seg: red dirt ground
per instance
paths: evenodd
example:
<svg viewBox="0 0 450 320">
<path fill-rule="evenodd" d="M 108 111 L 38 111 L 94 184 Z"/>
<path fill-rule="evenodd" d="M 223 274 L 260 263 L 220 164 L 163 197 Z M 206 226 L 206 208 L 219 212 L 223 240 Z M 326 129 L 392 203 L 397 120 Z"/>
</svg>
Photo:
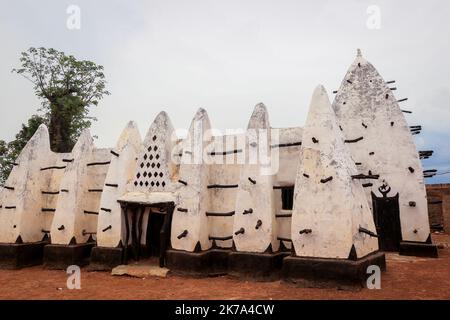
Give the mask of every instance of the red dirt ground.
<svg viewBox="0 0 450 320">
<path fill-rule="evenodd" d="M 434 243 L 439 244 L 444 248 L 439 250 L 440 257 L 436 259 L 431 259 L 399 256 L 394 254 L 387 254 L 387 272 L 382 274 L 381 289 L 377 290 L 363 289 L 350 291 L 334 289 L 324 289 L 302 288 L 282 281 L 268 282 L 256 282 L 240 280 L 228 277 L 206 278 L 201 279 L 172 276 L 165 278 L 152 277 L 143 279 L 123 276 L 112 276 L 106 272 L 88 272 L 83 270 L 81 276 L 81 290 L 70 290 L 66 288 L 67 274 L 63 271 L 45 270 L 40 266 L 18 270 L 0 270 L 0 299 L 155 299 L 178 299 L 182 300 L 199 299 L 222 299 L 229 300 L 264 299 L 284 300 L 295 299 L 450 299 L 450 235 L 433 235 Z"/>
</svg>

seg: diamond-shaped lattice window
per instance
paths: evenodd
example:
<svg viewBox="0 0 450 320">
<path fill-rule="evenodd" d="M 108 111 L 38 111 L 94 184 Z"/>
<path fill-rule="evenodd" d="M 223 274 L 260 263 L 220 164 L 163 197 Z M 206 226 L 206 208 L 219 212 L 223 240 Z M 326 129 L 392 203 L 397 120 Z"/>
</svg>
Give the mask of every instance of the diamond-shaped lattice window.
<svg viewBox="0 0 450 320">
<path fill-rule="evenodd" d="M 152 138 L 153 142 L 146 148 L 145 152 L 141 156 L 140 162 L 138 162 L 140 168 L 136 174 L 136 178 L 134 182 L 134 186 L 156 187 L 160 187 L 160 186 L 164 188 L 167 184 L 164 180 L 165 172 L 160 162 L 158 162 L 161 157 L 160 152 L 165 149 L 157 145 L 157 137 L 155 134 Z"/>
</svg>

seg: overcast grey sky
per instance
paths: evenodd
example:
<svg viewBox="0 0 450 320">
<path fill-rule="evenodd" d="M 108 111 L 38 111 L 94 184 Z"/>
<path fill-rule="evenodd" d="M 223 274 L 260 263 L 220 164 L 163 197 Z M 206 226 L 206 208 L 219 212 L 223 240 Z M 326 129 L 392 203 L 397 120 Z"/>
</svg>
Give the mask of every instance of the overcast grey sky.
<svg viewBox="0 0 450 320">
<path fill-rule="evenodd" d="M 19 54 L 31 46 L 52 47 L 82 59 L 88 59 L 104 66 L 111 94 L 91 113 L 100 119 L 92 128 L 92 133 L 98 136 L 97 146 L 113 146 L 128 120 L 136 120 L 143 136 L 159 111 L 166 110 L 177 128 L 187 128 L 197 108 L 202 107 L 208 111 L 213 126 L 220 129 L 245 127 L 255 104 L 262 101 L 269 110 L 271 123 L 273 127 L 302 126 L 305 120 L 312 91 L 317 84 L 324 84 L 329 93 L 337 89 L 356 53 L 356 48 L 361 48 L 365 57 L 372 62 L 386 80 L 397 80 L 397 98 L 410 98 L 401 106 L 414 112 L 406 117 L 411 125 L 422 124 L 424 129 L 416 141 L 419 150 L 436 150 L 435 157 L 424 162 L 424 167 L 450 171 L 450 2 L 445 0 L 412 1 L 408 0 L 367 1 L 355 0 L 326 1 L 256 0 L 141 0 L 114 1 L 108 0 L 83 1 L 45 0 L 1 0 L 0 21 L 1 48 L 0 53 L 0 139 L 10 140 L 39 106 L 30 83 L 9 71 L 18 65 Z M 65 24 L 69 16 L 66 12 L 69 5 L 77 5 L 81 10 L 81 30 L 69 30 Z M 367 28 L 368 8 L 371 4 L 380 7 L 380 29 Z M 450 181 L 450 175 L 443 175 L 427 181 L 433 183 Z"/>
</svg>

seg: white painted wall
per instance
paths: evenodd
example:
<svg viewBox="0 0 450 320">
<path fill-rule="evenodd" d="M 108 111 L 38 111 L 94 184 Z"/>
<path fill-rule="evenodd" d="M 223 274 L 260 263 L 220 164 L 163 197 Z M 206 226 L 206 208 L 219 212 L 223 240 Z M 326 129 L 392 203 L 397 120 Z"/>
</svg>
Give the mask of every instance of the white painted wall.
<svg viewBox="0 0 450 320">
<path fill-rule="evenodd" d="M 71 154 L 57 154 L 50 151 L 47 128 L 41 126 L 17 159 L 19 165 L 14 168 L 5 185 L 13 187 L 15 191 L 4 189 L 0 195 L 0 242 L 15 242 L 20 233 L 24 242 L 40 241 L 43 236 L 42 230 L 51 230 L 53 243 L 67 244 L 74 235 L 78 243 L 86 241 L 89 236 L 82 236 L 82 230 L 98 232 L 98 245 L 115 247 L 123 237 L 123 219 L 117 199 L 148 202 L 161 201 L 174 201 L 178 207 L 188 209 L 187 213 L 175 211 L 172 226 L 172 244 L 175 249 L 193 251 L 199 241 L 203 250 L 210 248 L 209 236 L 233 236 L 238 251 L 263 252 L 271 243 L 274 250 L 279 248 L 277 237 L 289 238 L 294 235 L 297 254 L 312 254 L 319 256 L 345 257 L 349 243 L 355 244 L 359 256 L 372 251 L 373 240 L 366 246 L 366 239 L 352 230 L 360 224 L 372 227 L 365 216 L 365 210 L 355 209 L 354 204 L 363 199 L 367 206 L 371 206 L 370 191 L 378 193 L 377 189 L 384 182 L 391 186 L 393 195 L 399 191 L 402 234 L 404 240 L 425 241 L 429 234 L 426 196 L 421 164 L 407 123 L 393 94 L 373 66 L 359 55 L 351 66 L 333 103 L 338 122 L 344 131 L 334 132 L 333 117 L 325 107 L 326 99 L 316 92 L 311 108 L 321 103 L 325 114 L 315 115 L 317 111 L 312 110 L 308 126 L 309 133 L 331 138 L 334 150 L 340 146 L 339 134 L 350 140 L 364 136 L 362 141 L 346 145 L 352 156 L 351 162 L 361 162 L 357 172 L 379 174 L 380 179 L 374 183 L 374 188 L 365 188 L 366 195 L 361 195 L 357 186 L 360 182 L 348 182 L 346 177 L 353 169 L 343 151 L 338 156 L 342 163 L 324 166 L 315 160 L 332 159 L 307 141 L 307 145 L 276 148 L 272 154 L 272 165 L 279 156 L 278 170 L 271 175 L 262 175 L 260 171 L 264 164 L 249 164 L 250 143 L 255 139 L 247 133 L 227 136 L 212 136 L 207 112 L 200 108 L 195 116 L 189 131 L 190 140 L 177 138 L 169 118 L 163 111 L 154 120 L 142 144 L 135 124 L 130 123 L 122 134 L 114 150 L 120 154 L 119 158 L 110 154 L 110 149 L 96 149 L 88 132 L 83 133 Z M 296 143 L 304 140 L 302 128 L 271 129 L 264 105 L 257 105 L 249 122 L 248 129 L 267 129 L 267 135 L 259 138 L 269 145 Z M 320 220 L 304 220 L 307 212 L 315 212 L 314 206 L 335 211 L 336 197 L 333 191 L 342 193 L 346 208 L 355 215 L 345 214 L 342 219 L 320 215 Z M 287 186 L 296 184 L 295 198 L 296 218 L 275 218 L 275 214 L 291 212 L 281 209 L 281 190 L 273 190 L 273 186 Z M 236 145 L 235 149 L 244 148 L 243 153 L 224 156 L 206 156 L 207 163 L 190 164 L 188 151 L 201 153 L 229 151 L 230 147 L 222 141 L 230 139 L 244 140 L 244 146 Z M 305 224 L 314 222 L 314 230 L 318 229 L 330 236 L 316 239 L 307 246 L 317 248 L 316 242 L 324 244 L 321 250 L 303 248 L 298 239 L 298 228 L 306 228 Z M 328 184 L 308 185 L 299 173 L 306 169 L 315 172 L 316 178 L 329 172 L 341 177 L 331 184 L 340 187 L 330 190 Z M 207 189 L 209 184 L 239 184 L 239 189 Z M 227 212 L 235 210 L 234 217 L 206 217 L 206 212 Z M 86 167 L 87 163 L 111 161 L 111 165 Z M 230 248 L 233 241 L 216 241 L 218 246 Z M 62 189 L 70 190 L 53 195 L 43 195 L 42 191 L 58 191 Z M 189 232 L 186 238 L 176 239 L 185 228 Z M 66 167 L 65 169 L 39 170 L 49 166 Z M 55 208 L 57 213 L 41 212 L 43 208 Z M 245 235 L 233 235 L 241 227 L 245 228 Z M 333 233 L 334 228 L 344 228 L 343 235 Z M 103 189 L 103 193 L 89 193 L 87 189 Z M 99 212 L 99 216 L 84 214 L 84 210 Z M 148 213 L 147 209 L 144 220 L 144 243 Z M 351 221 L 352 229 L 348 231 L 343 221 Z M 119 184 L 118 188 L 105 187 L 105 183 Z M 259 230 L 255 229 L 257 220 L 264 222 Z M 243 215 L 243 210 L 253 209 L 253 214 Z M 243 156 L 246 161 L 244 165 L 237 161 Z M 249 181 L 248 176 L 257 181 L 255 186 Z M 187 187 L 179 183 L 179 179 L 188 182 Z M 415 201 L 416 207 L 409 207 L 409 201 Z M 102 211 L 101 207 L 111 209 L 111 213 Z M 230 158 L 234 160 L 226 163 L 219 162 Z M 68 164 L 62 159 L 75 159 Z M 4 206 L 17 206 L 7 211 Z M 110 224 L 113 229 L 102 232 Z M 327 227 L 332 221 L 337 227 Z M 62 225 L 66 228 L 62 231 L 56 229 Z M 290 242 L 284 242 L 285 247 L 290 247 Z M 414 174 L 407 169 L 412 166 Z"/>
<path fill-rule="evenodd" d="M 41 171 L 42 174 L 41 179 L 41 191 L 48 192 L 59 192 L 58 194 L 45 194 L 41 192 L 41 207 L 48 209 L 55 209 L 60 192 L 60 188 L 60 184 L 64 175 L 64 169 L 50 169 L 52 170 Z M 59 168 L 63 168 L 68 164 L 62 160 L 71 159 L 71 153 L 55 153 L 51 152 L 52 161 L 52 165 Z M 49 231 L 51 228 L 51 226 L 55 212 L 41 210 L 41 230 L 45 230 Z"/>
<path fill-rule="evenodd" d="M 174 131 L 172 124 L 168 116 L 165 112 L 161 112 L 157 116 L 148 130 L 138 157 L 136 172 L 133 180 L 127 188 L 128 192 L 140 192 L 144 193 L 153 192 L 166 192 L 175 190 L 178 184 L 173 181 L 177 171 L 176 166 L 172 161 L 172 151 L 176 143 Z"/>
<path fill-rule="evenodd" d="M 123 131 L 113 151 L 120 156 L 111 156 L 111 162 L 106 177 L 100 202 L 97 231 L 97 245 L 104 247 L 115 247 L 119 245 L 120 241 L 124 242 L 125 236 L 125 223 L 120 204 L 117 200 L 121 196 L 126 193 L 127 184 L 132 183 L 135 176 L 137 163 L 136 159 L 142 148 L 142 143 L 140 134 L 137 126 L 135 122 L 129 122 Z M 119 185 L 116 187 L 112 187 L 107 185 Z M 111 229 L 104 231 L 109 225 Z"/>
<path fill-rule="evenodd" d="M 279 161 L 278 165 L 279 169 L 274 177 L 274 186 L 295 186 L 295 179 L 299 163 L 301 149 L 301 145 L 292 145 L 277 148 L 272 150 L 272 162 Z M 272 128 L 271 133 L 273 138 L 274 136 L 278 136 L 278 144 L 284 145 L 289 144 L 296 144 L 302 141 L 302 135 L 303 129 L 299 127 L 294 127 L 292 128 Z M 277 237 L 287 239 L 291 238 L 291 217 L 276 217 L 277 229 Z M 273 191 L 274 192 L 275 214 L 292 214 L 292 210 L 282 210 L 282 191 L 278 189 Z M 284 246 L 289 249 L 292 247 L 292 243 L 288 241 L 283 241 Z M 271 144 L 275 144 L 273 140 Z"/>
<path fill-rule="evenodd" d="M 357 167 L 361 173 L 367 174 L 370 169 L 373 174 L 380 174 L 378 181 L 365 181 L 373 183 L 373 187 L 366 189 L 367 198 L 371 207 L 371 191 L 381 197 L 378 189 L 385 181 L 392 189 L 390 196 L 394 196 L 398 191 L 399 197 L 401 228 L 403 240 L 412 241 L 426 241 L 430 233 L 425 185 L 423 175 L 423 170 L 415 144 L 407 123 L 394 94 L 374 67 L 359 54 L 350 67 L 334 100 L 333 106 L 346 139 L 354 139 L 360 137 L 365 137 L 360 141 L 349 145 L 354 160 L 363 164 Z M 415 207 L 408 206 L 411 201 L 416 203 Z M 414 174 L 409 171 L 408 167 L 414 168 Z M 362 124 L 367 125 L 366 129 Z"/>
<path fill-rule="evenodd" d="M 52 190 L 58 191 L 60 177 L 57 170 L 41 170 L 42 168 L 65 165 L 60 161 L 66 154 L 56 154 L 50 151 L 50 147 L 48 130 L 45 125 L 41 125 L 22 151 L 16 160 L 17 166 L 14 166 L 10 175 L 5 183 L 5 186 L 14 188 L 14 190 L 4 189 L 1 203 L 2 207 L 0 210 L 0 242 L 5 243 L 14 243 L 20 235 L 24 242 L 34 242 L 41 241 L 44 236 L 42 229 L 46 229 L 53 214 L 41 211 L 47 204 L 52 205 L 51 201 L 41 193 L 51 185 Z M 15 209 L 8 209 L 5 207 L 15 207 Z"/>
<path fill-rule="evenodd" d="M 273 189 L 273 175 L 263 171 L 266 164 L 263 157 L 258 157 L 254 164 L 251 160 L 251 154 L 255 154 L 252 150 L 260 149 L 258 146 L 264 143 L 268 146 L 266 156 L 270 161 L 270 147 L 271 143 L 270 134 L 270 127 L 268 115 L 266 108 L 263 104 L 258 104 L 255 108 L 253 113 L 250 119 L 246 136 L 246 160 L 241 170 L 240 176 L 239 189 L 237 193 L 234 226 L 234 233 L 243 227 L 246 233 L 235 235 L 233 232 L 233 237 L 237 251 L 263 253 L 271 244 L 274 251 L 278 250 L 279 242 L 277 239 L 277 232 L 275 218 L 275 205 Z M 255 228 L 259 219 L 263 222 L 259 229 Z M 254 212 L 250 214 L 244 214 L 244 210 L 250 209 Z M 263 130 L 266 134 L 256 134 Z M 254 185 L 248 177 L 256 181 Z"/>
<path fill-rule="evenodd" d="M 209 194 L 207 189 L 209 178 L 209 168 L 203 160 L 203 153 L 211 142 L 212 138 L 210 130 L 211 126 L 207 113 L 204 109 L 199 109 L 192 121 L 187 139 L 183 143 L 183 152 L 179 174 L 179 179 L 186 182 L 188 185 L 182 185 L 179 190 L 180 202 L 174 212 L 172 222 L 171 239 L 172 247 L 179 250 L 194 251 L 196 245 L 199 241 L 202 250 L 206 250 L 210 248 L 213 242 L 209 240 L 208 220 L 205 213 L 208 209 L 209 203 Z M 180 239 L 176 238 L 186 229 L 188 232 L 187 236 Z M 181 212 L 177 210 L 178 208 L 187 209 L 187 212 Z"/>
<path fill-rule="evenodd" d="M 109 165 L 98 165 L 88 166 L 88 164 L 99 162 L 107 162 L 111 160 L 110 149 L 95 149 L 92 138 L 88 130 L 84 130 L 73 149 L 72 154 L 73 161 L 67 164 L 60 186 L 61 190 L 66 190 L 69 192 L 61 192 L 57 201 L 56 209 L 51 228 L 51 240 L 53 244 L 69 244 L 72 238 L 75 237 L 77 243 L 85 243 L 88 239 L 90 235 L 83 235 L 83 229 L 87 232 L 96 232 L 97 228 L 97 215 L 85 214 L 84 211 L 89 211 L 98 212 L 101 193 L 97 192 L 89 192 L 88 189 L 102 189 Z M 58 230 L 61 226 L 65 226 L 63 230 Z M 95 233 L 92 237 L 95 239 Z"/>
<path fill-rule="evenodd" d="M 287 147 L 282 147 L 272 151 L 278 151 L 273 153 L 274 156 L 279 156 L 279 169 L 274 177 L 274 184 L 278 186 L 290 186 L 295 184 L 295 179 L 297 170 L 299 155 L 300 157 L 301 146 L 291 146 Z M 279 144 L 291 144 L 301 142 L 302 140 L 303 129 L 300 127 L 293 127 L 291 128 L 272 128 L 271 131 L 272 136 L 279 136 Z M 272 163 L 276 161 L 276 159 L 272 159 Z M 273 141 L 272 144 L 276 144 Z"/>
<path fill-rule="evenodd" d="M 213 162 L 209 167 L 209 185 L 239 185 L 240 170 L 241 166 L 238 164 L 239 158 L 243 153 L 231 153 L 224 155 L 220 154 L 222 152 L 229 152 L 240 149 L 239 141 L 244 139 L 242 135 L 231 135 L 227 136 L 222 136 L 214 137 L 214 142 L 211 149 L 219 154 L 210 157 Z M 237 192 L 237 188 L 212 188 L 207 190 L 209 202 L 207 211 L 212 212 L 225 213 L 235 211 L 235 204 Z M 208 225 L 209 235 L 219 237 L 227 237 L 233 235 L 233 228 L 234 216 L 220 217 L 208 216 Z M 216 240 L 216 246 L 223 248 L 232 248 L 232 240 Z"/>
<path fill-rule="evenodd" d="M 291 232 L 294 247 L 297 256 L 347 259 L 354 243 L 359 258 L 377 250 L 378 246 L 377 239 L 357 231 L 360 226 L 375 232 L 375 226 L 360 181 L 351 178 L 357 171 L 338 125 L 325 89 L 321 85 L 314 91 L 306 124 L 303 133 L 301 159 L 296 181 Z M 332 177 L 331 181 L 322 184 L 321 180 Z M 311 229 L 313 233 L 299 233 L 305 229 Z M 313 138 L 319 141 L 313 142 Z"/>
</svg>

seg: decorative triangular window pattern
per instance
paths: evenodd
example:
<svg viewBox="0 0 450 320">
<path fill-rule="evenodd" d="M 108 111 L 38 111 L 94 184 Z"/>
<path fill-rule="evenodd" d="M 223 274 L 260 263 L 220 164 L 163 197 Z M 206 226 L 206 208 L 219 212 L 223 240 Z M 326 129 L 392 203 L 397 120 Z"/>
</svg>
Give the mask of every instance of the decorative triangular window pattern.
<svg viewBox="0 0 450 320">
<path fill-rule="evenodd" d="M 134 179 L 133 186 L 143 191 L 147 190 L 150 191 L 164 191 L 169 182 L 169 176 L 166 163 L 166 152 L 165 148 L 166 144 L 163 137 L 154 134 L 145 142 L 147 142 L 145 147 L 137 162 L 138 166 Z"/>
</svg>

